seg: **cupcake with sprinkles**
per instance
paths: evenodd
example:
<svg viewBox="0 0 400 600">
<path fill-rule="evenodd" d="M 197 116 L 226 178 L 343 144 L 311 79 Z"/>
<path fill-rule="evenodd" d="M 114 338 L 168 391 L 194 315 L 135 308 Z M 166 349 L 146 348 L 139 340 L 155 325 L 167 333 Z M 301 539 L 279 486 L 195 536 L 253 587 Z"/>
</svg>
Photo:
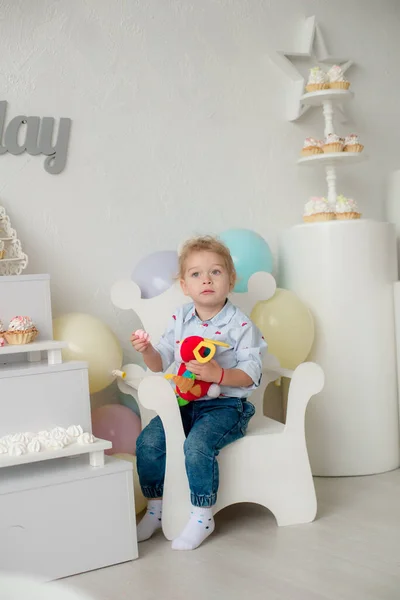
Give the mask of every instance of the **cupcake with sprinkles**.
<svg viewBox="0 0 400 600">
<path fill-rule="evenodd" d="M 329 88 L 329 83 L 327 74 L 320 67 L 316 66 L 311 69 L 310 70 L 308 81 L 306 87 L 306 91 L 309 93 L 323 90 Z"/>
<path fill-rule="evenodd" d="M 335 211 L 330 205 L 327 199 L 323 197 L 311 197 L 307 203 L 305 204 L 303 216 L 303 222 L 308 223 L 330 221 L 335 219 Z"/>
<path fill-rule="evenodd" d="M 344 140 L 344 146 L 343 151 L 346 152 L 358 152 L 358 153 L 363 151 L 364 147 L 360 142 L 359 137 L 357 134 L 351 134 L 347 136 L 346 136 Z"/>
<path fill-rule="evenodd" d="M 303 147 L 301 151 L 301 155 L 302 157 L 306 157 L 318 154 L 322 154 L 323 152 L 321 145 L 321 141 L 316 139 L 312 137 L 307 137 L 304 142 Z"/>
<path fill-rule="evenodd" d="M 342 152 L 344 144 L 344 139 L 333 133 L 331 133 L 326 136 L 324 143 L 322 147 L 324 153 L 331 153 Z"/>
<path fill-rule="evenodd" d="M 30 317 L 26 316 L 15 316 L 10 322 L 8 328 L 5 333 L 4 336 L 7 342 L 12 345 L 28 344 L 34 341 L 34 340 L 38 334 L 38 330 Z"/>
<path fill-rule="evenodd" d="M 327 76 L 329 83 L 329 89 L 338 89 L 347 90 L 350 86 L 350 82 L 344 77 L 344 73 L 342 67 L 338 65 L 334 65 L 328 70 Z"/>
<path fill-rule="evenodd" d="M 343 194 L 337 196 L 335 213 L 335 218 L 339 220 L 349 220 L 360 219 L 361 213 L 359 212 L 357 204 L 355 200 L 350 198 L 345 197 Z"/>
</svg>

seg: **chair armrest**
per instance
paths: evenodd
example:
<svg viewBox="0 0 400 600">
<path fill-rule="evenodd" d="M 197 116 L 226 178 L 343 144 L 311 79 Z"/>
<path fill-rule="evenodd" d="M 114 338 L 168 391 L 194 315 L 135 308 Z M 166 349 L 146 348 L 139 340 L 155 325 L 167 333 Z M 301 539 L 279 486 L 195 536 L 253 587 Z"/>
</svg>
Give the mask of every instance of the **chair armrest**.
<svg viewBox="0 0 400 600">
<path fill-rule="evenodd" d="M 139 365 L 135 364 L 127 364 L 122 367 L 122 370 L 126 375 L 124 379 L 117 377 L 117 385 L 121 392 L 129 394 L 132 389 L 136 391 L 138 390 L 140 383 L 145 376 L 146 378 L 146 370 Z"/>
<path fill-rule="evenodd" d="M 294 371 L 289 369 L 287 369 L 280 367 L 276 367 L 278 368 L 264 368 L 262 372 L 264 376 L 265 375 L 268 376 L 271 380 L 275 380 L 280 378 L 281 377 L 292 378 L 294 373 Z"/>
</svg>

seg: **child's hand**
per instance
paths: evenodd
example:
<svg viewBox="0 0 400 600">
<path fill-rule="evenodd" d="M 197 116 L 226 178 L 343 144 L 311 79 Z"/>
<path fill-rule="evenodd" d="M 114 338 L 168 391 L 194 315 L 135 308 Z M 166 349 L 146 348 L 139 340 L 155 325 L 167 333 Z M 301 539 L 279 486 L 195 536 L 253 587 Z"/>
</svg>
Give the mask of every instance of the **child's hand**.
<svg viewBox="0 0 400 600">
<path fill-rule="evenodd" d="M 130 340 L 133 347 L 137 352 L 143 353 L 151 346 L 150 339 L 150 335 L 142 330 L 138 330 L 131 334 Z"/>
<path fill-rule="evenodd" d="M 222 367 L 213 359 L 207 363 L 199 363 L 198 361 L 194 360 L 187 363 L 186 364 L 187 369 L 193 373 L 197 378 L 203 381 L 213 383 L 217 383 L 220 381 L 222 373 Z"/>
</svg>

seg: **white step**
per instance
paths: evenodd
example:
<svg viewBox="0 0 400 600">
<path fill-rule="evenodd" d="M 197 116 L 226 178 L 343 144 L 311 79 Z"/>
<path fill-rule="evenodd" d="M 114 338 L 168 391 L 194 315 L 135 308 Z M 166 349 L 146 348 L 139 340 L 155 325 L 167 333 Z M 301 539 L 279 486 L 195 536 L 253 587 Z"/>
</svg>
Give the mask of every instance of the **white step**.
<svg viewBox="0 0 400 600">
<path fill-rule="evenodd" d="M 109 441 L 98 439 L 94 443 L 83 445 L 76 442 L 58 450 L 46 450 L 36 453 L 28 453 L 18 456 L 0 455 L 0 468 L 10 467 L 19 465 L 28 464 L 61 458 L 76 456 L 80 455 L 89 454 L 89 461 L 91 466 L 96 467 L 100 467 L 104 466 L 104 451 L 112 448 L 112 443 Z"/>
<path fill-rule="evenodd" d="M 47 352 L 47 363 L 50 365 L 58 364 L 62 363 L 62 357 L 61 350 L 67 347 L 67 342 L 50 340 L 39 340 L 29 344 L 13 345 L 7 344 L 3 347 L 0 347 L 0 370 L 1 368 L 1 358 L 6 355 L 25 354 L 25 352 L 28 356 L 27 360 L 31 362 L 39 362 L 42 358 L 42 352 Z"/>
<path fill-rule="evenodd" d="M 85 457 L 78 456 L 28 465 L 22 465 L 6 469 L 0 478 L 0 529 L 2 533 L 0 549 L 0 562 L 2 571 L 29 574 L 43 580 L 52 580 L 134 559 L 138 557 L 131 463 L 107 457 L 104 468 L 92 468 Z"/>
<path fill-rule="evenodd" d="M 91 421 L 88 378 L 87 364 L 80 362 L 69 362 L 56 365 L 48 365 L 47 361 L 43 363 L 14 363 L 0 369 L 0 433 L 0 437 L 18 432 L 47 430 L 58 426 L 67 428 L 72 424 L 81 425 L 84 431 L 91 431 Z"/>
</svg>

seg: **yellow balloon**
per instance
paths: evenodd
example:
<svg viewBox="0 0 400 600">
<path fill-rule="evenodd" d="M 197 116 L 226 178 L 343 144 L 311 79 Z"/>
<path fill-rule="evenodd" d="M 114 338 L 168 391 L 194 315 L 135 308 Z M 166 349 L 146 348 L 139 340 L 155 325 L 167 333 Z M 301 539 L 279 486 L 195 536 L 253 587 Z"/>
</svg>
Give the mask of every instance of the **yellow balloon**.
<svg viewBox="0 0 400 600">
<path fill-rule="evenodd" d="M 68 342 L 68 347 L 62 351 L 63 360 L 67 361 L 74 360 L 88 361 L 89 383 L 90 393 L 94 393 L 102 390 L 112 383 L 115 378 L 111 371 L 121 369 L 123 357 L 122 349 L 117 338 L 110 328 L 97 318 L 90 315 L 79 313 L 69 313 L 53 321 L 53 329 L 54 339 Z"/>
<path fill-rule="evenodd" d="M 147 504 L 147 499 L 143 496 L 140 485 L 137 471 L 136 460 L 136 456 L 128 454 L 121 453 L 119 454 L 114 454 L 113 457 L 114 457 L 131 462 L 133 465 L 133 477 L 134 487 L 135 507 L 135 511 L 137 515 L 146 508 Z"/>
<path fill-rule="evenodd" d="M 314 341 L 314 322 L 311 312 L 293 292 L 288 290 L 277 288 L 275 295 L 269 300 L 257 303 L 251 314 L 251 318 L 262 332 L 268 345 L 268 351 L 278 358 L 282 367 L 290 369 L 294 369 L 308 357 Z"/>
</svg>

